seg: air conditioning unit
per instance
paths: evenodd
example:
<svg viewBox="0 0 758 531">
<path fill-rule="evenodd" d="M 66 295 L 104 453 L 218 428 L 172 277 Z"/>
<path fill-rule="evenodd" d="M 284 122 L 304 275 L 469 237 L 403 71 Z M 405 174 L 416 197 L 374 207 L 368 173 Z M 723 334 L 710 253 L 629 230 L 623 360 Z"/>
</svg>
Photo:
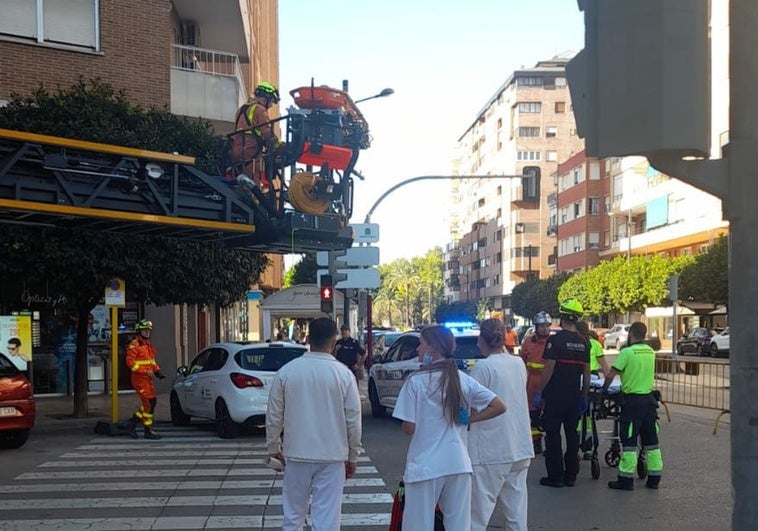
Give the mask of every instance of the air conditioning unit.
<svg viewBox="0 0 758 531">
<path fill-rule="evenodd" d="M 181 33 L 182 45 L 197 47 L 199 46 L 200 37 L 199 34 L 199 27 L 195 21 L 189 21 L 182 23 Z"/>
</svg>

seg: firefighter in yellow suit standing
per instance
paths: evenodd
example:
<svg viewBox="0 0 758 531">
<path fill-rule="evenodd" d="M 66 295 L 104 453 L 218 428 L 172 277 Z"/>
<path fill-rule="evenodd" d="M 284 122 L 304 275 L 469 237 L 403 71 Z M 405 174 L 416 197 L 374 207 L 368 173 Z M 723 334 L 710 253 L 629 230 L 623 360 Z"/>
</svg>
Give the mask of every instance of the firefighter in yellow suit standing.
<svg viewBox="0 0 758 531">
<path fill-rule="evenodd" d="M 158 440 L 162 437 L 153 430 L 154 411 L 157 401 L 155 390 L 153 383 L 153 378 L 162 379 L 166 377 L 161 373 L 160 368 L 155 359 L 156 351 L 150 340 L 152 328 L 152 322 L 144 319 L 135 324 L 136 337 L 128 345 L 126 349 L 126 364 L 131 372 L 131 381 L 140 401 L 140 406 L 132 418 L 131 427 L 132 436 L 136 437 L 136 422 L 141 422 L 144 427 L 144 439 Z"/>
</svg>

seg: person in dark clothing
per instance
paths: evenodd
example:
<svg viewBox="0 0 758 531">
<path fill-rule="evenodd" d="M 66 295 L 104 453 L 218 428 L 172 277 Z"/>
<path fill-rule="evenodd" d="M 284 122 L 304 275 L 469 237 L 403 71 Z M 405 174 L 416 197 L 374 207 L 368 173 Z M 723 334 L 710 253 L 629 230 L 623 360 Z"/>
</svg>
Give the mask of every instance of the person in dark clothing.
<svg viewBox="0 0 758 531">
<path fill-rule="evenodd" d="M 364 359 L 365 351 L 357 340 L 351 337 L 349 325 L 344 324 L 341 328 L 341 338 L 336 342 L 335 353 L 335 357 L 352 371 L 356 377 L 356 380 L 359 380 L 360 368 Z"/>
<path fill-rule="evenodd" d="M 542 397 L 544 404 L 542 423 L 546 435 L 545 460 L 547 476 L 540 479 L 540 485 L 553 487 L 574 486 L 579 469 L 579 437 L 576 429 L 582 413 L 587 407 L 590 376 L 590 346 L 588 341 L 576 331 L 576 323 L 584 312 L 580 303 L 573 298 L 561 303 L 559 311 L 561 330 L 548 339 L 543 356 L 545 365 L 542 376 Z M 561 425 L 566 439 L 566 452 L 562 456 Z"/>
</svg>

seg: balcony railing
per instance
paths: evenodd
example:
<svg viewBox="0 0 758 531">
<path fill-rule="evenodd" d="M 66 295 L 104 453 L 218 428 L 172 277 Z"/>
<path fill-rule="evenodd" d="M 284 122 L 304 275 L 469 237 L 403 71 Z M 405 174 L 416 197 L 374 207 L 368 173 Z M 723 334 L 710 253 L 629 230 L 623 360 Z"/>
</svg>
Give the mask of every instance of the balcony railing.
<svg viewBox="0 0 758 531">
<path fill-rule="evenodd" d="M 181 45 L 173 45 L 171 68 L 171 111 L 175 114 L 200 117 L 234 123 L 237 109 L 247 100 L 247 92 L 238 56 L 232 53 Z"/>
</svg>

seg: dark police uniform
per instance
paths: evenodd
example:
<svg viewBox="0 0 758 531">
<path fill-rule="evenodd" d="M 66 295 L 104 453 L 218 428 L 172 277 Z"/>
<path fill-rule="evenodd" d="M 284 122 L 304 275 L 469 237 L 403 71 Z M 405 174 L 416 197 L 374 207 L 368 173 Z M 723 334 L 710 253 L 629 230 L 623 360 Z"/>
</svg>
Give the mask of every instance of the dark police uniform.
<svg viewBox="0 0 758 531">
<path fill-rule="evenodd" d="M 585 367 L 590 361 L 590 345 L 579 333 L 562 330 L 549 338 L 542 359 L 555 361 L 554 371 L 542 394 L 545 405 L 542 420 L 542 426 L 545 433 L 545 462 L 549 481 L 559 484 L 573 485 L 579 470 L 578 452 L 579 448 L 579 436 L 576 429 L 581 416 L 580 408 L 582 377 Z M 562 457 L 561 425 L 563 426 L 566 442 L 566 453 Z"/>
<path fill-rule="evenodd" d="M 336 343 L 335 352 L 336 350 L 336 359 L 346 365 L 356 376 L 358 379 L 358 374 L 355 366 L 365 351 L 357 340 L 351 337 L 346 338 L 340 338 Z"/>
</svg>

